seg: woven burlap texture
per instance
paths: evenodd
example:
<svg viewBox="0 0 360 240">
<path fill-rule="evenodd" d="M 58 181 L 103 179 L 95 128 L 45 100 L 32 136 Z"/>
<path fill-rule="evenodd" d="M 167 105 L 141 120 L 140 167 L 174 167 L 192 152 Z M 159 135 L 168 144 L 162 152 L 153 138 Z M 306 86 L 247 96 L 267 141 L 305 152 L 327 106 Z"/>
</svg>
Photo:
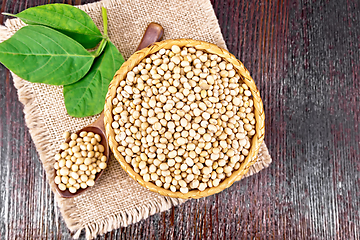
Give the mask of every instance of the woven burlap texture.
<svg viewBox="0 0 360 240">
<path fill-rule="evenodd" d="M 101 6 L 106 7 L 108 14 L 108 30 L 111 41 L 115 44 L 126 59 L 134 52 L 147 25 L 153 21 L 162 25 L 165 30 L 164 39 L 188 38 L 210 42 L 227 49 L 211 4 L 209 0 L 168 0 L 158 1 L 144 0 L 140 1 L 124 0 L 106 0 L 78 7 L 88 13 L 102 31 Z M 92 238 L 117 228 L 137 222 L 151 215 L 168 209 L 185 201 L 181 199 L 168 198 L 152 192 L 141 186 L 126 174 L 115 159 L 111 157 L 108 167 L 95 186 L 79 196 L 72 199 L 64 199 L 54 194 L 65 222 L 76 239 L 84 229 L 88 238 Z M 63 131 L 76 131 L 96 120 L 97 116 L 82 118 L 73 118 L 67 115 L 62 94 L 62 87 L 30 83 L 21 79 L 13 74 L 14 83 L 18 91 L 19 100 L 23 103 L 26 122 L 44 167 L 48 179 L 53 179 L 53 172 L 54 154 L 59 150 L 59 144 L 63 141 L 62 136 Z M 263 142 L 258 155 L 258 161 L 251 168 L 247 175 L 248 176 L 259 171 L 270 164 L 271 160 L 266 146 Z M 5 22 L 6 28 L 0 27 L 0 41 L 7 39 L 25 24 L 17 19 L 12 19 Z M 55 192 L 55 184 L 50 181 L 51 189 Z"/>
</svg>

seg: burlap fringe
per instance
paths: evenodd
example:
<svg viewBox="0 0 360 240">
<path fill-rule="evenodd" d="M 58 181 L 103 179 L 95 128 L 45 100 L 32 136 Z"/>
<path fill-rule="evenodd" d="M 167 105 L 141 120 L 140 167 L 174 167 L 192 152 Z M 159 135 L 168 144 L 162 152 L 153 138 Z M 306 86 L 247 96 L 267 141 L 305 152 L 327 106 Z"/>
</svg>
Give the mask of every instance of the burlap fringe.
<svg viewBox="0 0 360 240">
<path fill-rule="evenodd" d="M 105 234 L 105 233 L 121 227 L 125 227 L 133 223 L 139 222 L 139 221 L 148 217 L 156 213 L 162 212 L 167 210 L 173 206 L 180 204 L 187 200 L 172 198 L 164 197 L 158 201 L 137 207 L 138 208 L 128 209 L 124 212 L 123 212 L 109 216 L 106 218 L 91 224 L 86 225 L 82 225 L 81 227 L 73 236 L 76 240 L 80 235 L 83 229 L 85 229 L 86 238 L 89 239 L 94 238 L 100 234 Z"/>
<path fill-rule="evenodd" d="M 6 27 L 2 25 L 0 25 L 0 42 L 2 42 L 9 38 L 10 36 L 9 32 L 7 28 L 8 27 Z"/>
<path fill-rule="evenodd" d="M 271 164 L 272 160 L 272 159 L 266 146 L 265 142 L 263 142 L 260 147 L 259 152 L 257 156 L 257 162 L 251 166 L 249 170 L 245 175 L 244 177 L 248 177 L 252 175 L 257 173 L 263 169 L 268 167 Z"/>
<path fill-rule="evenodd" d="M 223 36 L 220 29 L 221 29 L 219 24 L 218 23 L 217 18 L 208 18 L 207 20 L 207 24 L 209 24 L 214 33 L 214 35 L 213 33 L 214 39 L 218 46 L 228 50 L 225 42 L 222 36 Z M 200 5 L 206 14 L 210 16 L 216 16 L 215 12 L 210 2 L 211 1 L 199 1 Z"/>
</svg>

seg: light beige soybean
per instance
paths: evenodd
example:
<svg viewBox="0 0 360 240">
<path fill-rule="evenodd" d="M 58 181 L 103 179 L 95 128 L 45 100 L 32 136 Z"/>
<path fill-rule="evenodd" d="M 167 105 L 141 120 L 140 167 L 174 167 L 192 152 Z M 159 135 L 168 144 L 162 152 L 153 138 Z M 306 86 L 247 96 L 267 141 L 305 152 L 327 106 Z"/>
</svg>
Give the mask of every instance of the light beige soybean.
<svg viewBox="0 0 360 240">
<path fill-rule="evenodd" d="M 66 160 L 65 159 L 61 159 L 58 164 L 59 168 L 61 168 L 65 166 L 66 162 Z"/>
<path fill-rule="evenodd" d="M 61 191 L 65 191 L 66 189 L 66 185 L 62 183 L 60 183 L 59 185 L 58 183 L 58 187 Z"/>
<path fill-rule="evenodd" d="M 98 163 L 100 164 L 98 165 L 100 169 L 105 169 L 107 166 L 106 162 L 100 162 L 102 163 Z"/>
<path fill-rule="evenodd" d="M 88 179 L 86 182 L 87 186 L 94 186 L 95 183 L 93 179 Z"/>
<path fill-rule="evenodd" d="M 63 134 L 63 138 L 66 140 L 67 139 L 71 136 L 69 132 L 67 131 L 66 130 Z"/>
<path fill-rule="evenodd" d="M 198 187 L 198 188 L 200 191 L 204 191 L 205 190 L 207 186 L 206 183 L 200 183 Z"/>
<path fill-rule="evenodd" d="M 61 177 L 60 176 L 56 176 L 54 180 L 54 181 L 56 184 L 60 184 L 61 182 Z"/>
</svg>

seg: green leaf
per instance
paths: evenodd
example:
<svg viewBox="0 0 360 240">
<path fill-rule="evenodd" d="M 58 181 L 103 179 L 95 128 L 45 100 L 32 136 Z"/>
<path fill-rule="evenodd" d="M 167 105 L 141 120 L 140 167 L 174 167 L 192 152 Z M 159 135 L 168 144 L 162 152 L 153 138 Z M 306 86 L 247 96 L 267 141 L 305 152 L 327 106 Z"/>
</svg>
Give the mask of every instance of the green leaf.
<svg viewBox="0 0 360 240">
<path fill-rule="evenodd" d="M 91 116 L 100 113 L 103 109 L 105 101 L 105 97 L 108 90 L 108 86 L 112 79 L 115 73 L 120 67 L 124 60 L 122 56 L 115 46 L 110 42 L 108 42 L 102 54 L 97 58 L 96 58 L 94 63 L 88 74 L 81 80 L 71 85 L 64 86 L 63 92 L 66 108 L 69 115 L 76 117 L 82 117 Z"/>
<path fill-rule="evenodd" d="M 95 47 L 100 41 L 103 37 L 101 33 L 97 27 L 88 14 L 81 10 L 77 8 L 70 5 L 64 4 L 49 4 L 40 6 L 27 9 L 15 15 L 15 16 L 19 18 L 26 23 L 30 25 L 42 25 L 50 27 L 55 29 L 61 32 L 77 41 L 81 44 L 87 49 Z"/>
<path fill-rule="evenodd" d="M 25 26 L 19 30 L 9 39 L 0 44 L 0 62 L 20 77 L 31 82 L 44 83 L 54 85 L 64 85 L 74 83 L 83 77 L 89 70 L 94 60 L 94 56 L 85 49 L 79 43 L 65 35 L 45 26 Z"/>
</svg>

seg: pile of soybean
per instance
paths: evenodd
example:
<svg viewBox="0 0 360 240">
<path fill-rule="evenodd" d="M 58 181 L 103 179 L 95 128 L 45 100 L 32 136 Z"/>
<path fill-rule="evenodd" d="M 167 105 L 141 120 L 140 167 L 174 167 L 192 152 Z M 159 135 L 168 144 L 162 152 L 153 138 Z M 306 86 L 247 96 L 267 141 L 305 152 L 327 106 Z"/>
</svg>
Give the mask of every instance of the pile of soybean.
<svg viewBox="0 0 360 240">
<path fill-rule="evenodd" d="M 191 48 L 175 46 L 170 49 L 162 49 L 146 58 L 129 72 L 124 80 L 120 82 L 116 97 L 112 100 L 113 106 L 112 112 L 113 118 L 112 127 L 115 133 L 115 138 L 119 145 L 118 150 L 133 168 L 135 172 L 140 174 L 146 182 L 152 182 L 158 186 L 173 192 L 179 191 L 185 193 L 191 190 L 198 190 L 203 191 L 207 188 L 216 187 L 227 177 L 240 167 L 240 163 L 245 159 L 251 146 L 251 139 L 255 133 L 255 121 L 253 101 L 251 92 L 235 69 L 233 65 L 217 55 Z"/>
<path fill-rule="evenodd" d="M 55 154 L 55 159 L 56 161 L 54 165 L 56 172 L 55 182 L 60 190 L 64 192 L 67 188 L 72 193 L 76 193 L 79 188 L 84 189 L 95 184 L 94 180 L 96 176 L 96 174 L 107 167 L 107 158 L 104 154 L 105 147 L 100 143 L 101 141 L 101 136 L 92 132 L 81 131 L 79 135 L 75 133 L 71 134 L 65 131 L 64 136 L 65 140 L 71 137 L 70 143 L 63 142 L 60 147 L 63 152 Z"/>
</svg>

